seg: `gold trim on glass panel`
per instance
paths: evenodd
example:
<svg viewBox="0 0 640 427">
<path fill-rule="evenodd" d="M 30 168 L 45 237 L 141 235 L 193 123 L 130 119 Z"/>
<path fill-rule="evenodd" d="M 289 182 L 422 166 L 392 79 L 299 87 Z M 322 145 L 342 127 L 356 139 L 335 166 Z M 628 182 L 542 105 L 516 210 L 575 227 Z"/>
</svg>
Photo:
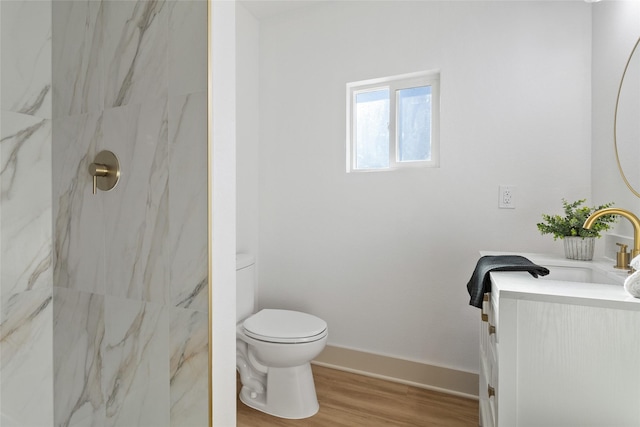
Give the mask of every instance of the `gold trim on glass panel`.
<svg viewBox="0 0 640 427">
<path fill-rule="evenodd" d="M 635 44 L 628 59 L 623 72 L 621 79 L 617 96 L 614 117 L 614 145 L 616 157 L 618 168 L 623 179 L 625 183 L 632 193 L 638 197 L 640 197 L 640 193 L 636 190 L 628 180 L 621 165 L 617 141 L 617 125 L 619 102 L 626 73 L 630 64 L 634 54 L 637 48 L 640 43 L 640 37 Z"/>
<path fill-rule="evenodd" d="M 213 198 L 212 189 L 212 166 L 211 162 L 212 146 L 212 120 L 211 116 L 212 94 L 212 43 L 211 39 L 212 35 L 212 0 L 207 0 L 207 219 L 207 255 L 208 295 L 208 377 L 209 400 L 208 404 L 209 418 L 209 427 L 213 427 L 213 347 L 212 306 L 212 229 L 212 202 Z"/>
</svg>

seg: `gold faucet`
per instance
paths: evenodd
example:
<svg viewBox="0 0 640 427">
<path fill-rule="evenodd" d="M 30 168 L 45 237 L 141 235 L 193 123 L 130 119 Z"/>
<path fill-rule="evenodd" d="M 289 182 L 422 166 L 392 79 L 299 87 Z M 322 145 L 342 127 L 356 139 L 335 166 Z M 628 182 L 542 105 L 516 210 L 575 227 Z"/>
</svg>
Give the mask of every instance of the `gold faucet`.
<svg viewBox="0 0 640 427">
<path fill-rule="evenodd" d="M 584 223 L 583 227 L 587 229 L 591 228 L 597 219 L 605 215 L 619 215 L 629 220 L 633 226 L 634 232 L 634 241 L 631 256 L 632 259 L 639 255 L 640 255 L 640 219 L 634 214 L 627 210 L 616 208 L 605 208 L 595 212 L 588 217 Z"/>
</svg>

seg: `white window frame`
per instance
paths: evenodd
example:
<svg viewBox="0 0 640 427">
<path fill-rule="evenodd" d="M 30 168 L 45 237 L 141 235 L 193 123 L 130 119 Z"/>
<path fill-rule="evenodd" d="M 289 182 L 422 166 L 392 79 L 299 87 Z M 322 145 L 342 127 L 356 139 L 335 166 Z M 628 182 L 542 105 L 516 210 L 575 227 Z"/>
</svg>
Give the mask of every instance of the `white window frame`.
<svg viewBox="0 0 640 427">
<path fill-rule="evenodd" d="M 440 97 L 440 70 L 433 70 L 347 83 L 347 97 L 346 102 L 347 106 L 346 155 L 346 172 L 373 172 L 386 171 L 417 167 L 426 167 L 435 168 L 439 167 L 439 141 Z M 388 89 L 390 94 L 389 105 L 389 168 L 377 168 L 357 169 L 355 164 L 356 158 L 356 134 L 355 109 L 356 95 L 365 92 L 379 90 Z M 416 161 L 398 161 L 398 141 L 396 125 L 398 119 L 396 106 L 397 90 L 431 85 L 431 159 Z"/>
</svg>

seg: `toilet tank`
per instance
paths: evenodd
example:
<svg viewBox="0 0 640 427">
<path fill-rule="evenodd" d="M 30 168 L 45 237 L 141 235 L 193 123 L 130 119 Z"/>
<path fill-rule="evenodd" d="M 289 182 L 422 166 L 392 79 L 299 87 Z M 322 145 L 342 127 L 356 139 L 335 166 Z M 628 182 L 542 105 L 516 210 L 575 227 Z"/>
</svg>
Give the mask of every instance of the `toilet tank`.
<svg viewBox="0 0 640 427">
<path fill-rule="evenodd" d="M 248 254 L 238 253 L 236 256 L 236 323 L 252 315 L 255 308 L 255 267 L 254 269 L 255 260 L 253 256 Z"/>
</svg>

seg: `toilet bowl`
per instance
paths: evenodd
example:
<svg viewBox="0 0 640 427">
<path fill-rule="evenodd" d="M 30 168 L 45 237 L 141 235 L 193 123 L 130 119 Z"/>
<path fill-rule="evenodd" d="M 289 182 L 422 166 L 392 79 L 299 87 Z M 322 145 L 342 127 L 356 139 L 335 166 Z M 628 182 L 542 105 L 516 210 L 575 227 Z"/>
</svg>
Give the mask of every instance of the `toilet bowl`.
<svg viewBox="0 0 640 427">
<path fill-rule="evenodd" d="M 307 418 L 317 413 L 319 409 L 310 363 L 325 347 L 328 334 L 326 321 L 312 315 L 292 310 L 265 309 L 253 314 L 254 300 L 253 258 L 239 254 L 237 258 L 237 323 L 236 327 L 237 369 L 240 374 L 241 383 L 240 400 L 248 406 L 277 417 L 293 419 Z"/>
</svg>

